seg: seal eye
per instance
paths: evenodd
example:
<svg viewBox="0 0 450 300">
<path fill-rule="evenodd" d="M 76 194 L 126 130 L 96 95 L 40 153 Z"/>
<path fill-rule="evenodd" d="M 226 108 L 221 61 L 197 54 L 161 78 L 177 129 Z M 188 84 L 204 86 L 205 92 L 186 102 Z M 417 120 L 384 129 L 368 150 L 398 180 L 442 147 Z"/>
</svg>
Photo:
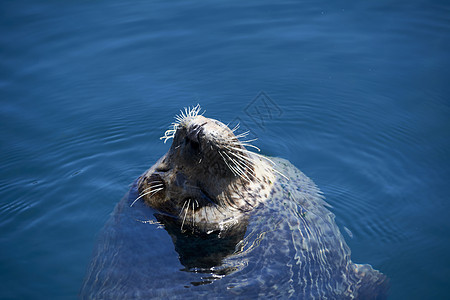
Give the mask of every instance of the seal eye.
<svg viewBox="0 0 450 300">
<path fill-rule="evenodd" d="M 185 137 L 185 142 L 184 142 L 186 146 L 190 146 L 189 147 L 192 151 L 196 153 L 199 152 L 200 148 L 200 144 L 199 142 L 192 139 L 188 137 Z"/>
<path fill-rule="evenodd" d="M 191 139 L 190 144 L 193 150 L 198 151 L 200 147 L 200 144 L 198 142 L 194 141 L 192 141 Z"/>
<path fill-rule="evenodd" d="M 155 168 L 157 169 L 154 171 L 164 173 L 169 171 L 171 169 L 167 166 L 165 165 L 161 165 Z"/>
<path fill-rule="evenodd" d="M 191 146 L 190 147 L 193 151 L 197 153 L 200 149 L 200 145 L 199 136 L 197 132 L 195 135 L 191 136 L 186 136 L 184 140 L 184 144 L 187 146 Z"/>
</svg>

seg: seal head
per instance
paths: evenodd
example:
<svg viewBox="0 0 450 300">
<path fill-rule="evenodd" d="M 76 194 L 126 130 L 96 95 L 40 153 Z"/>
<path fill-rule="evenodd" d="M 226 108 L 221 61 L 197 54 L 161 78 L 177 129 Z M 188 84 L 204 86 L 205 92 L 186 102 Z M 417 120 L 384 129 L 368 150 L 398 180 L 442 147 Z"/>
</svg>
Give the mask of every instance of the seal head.
<svg viewBox="0 0 450 300">
<path fill-rule="evenodd" d="M 180 221 L 182 231 L 186 228 L 204 232 L 221 231 L 236 223 L 250 211 L 262 203 L 268 196 L 275 178 L 271 161 L 265 157 L 249 151 L 245 147 L 250 145 L 251 140 L 243 141 L 238 140 L 244 137 L 249 133 L 235 135 L 236 127 L 232 130 L 219 121 L 199 115 L 200 107 L 196 106 L 176 117 L 177 122 L 172 124 L 172 129 L 167 130 L 163 139 L 173 138 L 173 142 L 168 152 L 138 180 L 139 198 L 143 198 L 147 204 L 161 213 L 174 218 Z"/>
</svg>

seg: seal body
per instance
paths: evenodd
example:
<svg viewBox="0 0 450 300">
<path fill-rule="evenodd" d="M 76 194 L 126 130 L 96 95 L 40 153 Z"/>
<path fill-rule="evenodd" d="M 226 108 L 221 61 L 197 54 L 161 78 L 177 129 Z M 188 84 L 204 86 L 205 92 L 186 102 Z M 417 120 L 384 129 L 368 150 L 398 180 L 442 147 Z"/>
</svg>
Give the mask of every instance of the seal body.
<svg viewBox="0 0 450 300">
<path fill-rule="evenodd" d="M 174 138 L 171 148 L 159 161 L 140 177 L 120 203 L 102 233 L 96 249 L 81 292 L 82 298 L 193 298 L 206 297 L 223 299 L 230 298 L 368 299 L 384 299 L 387 291 L 387 278 L 369 265 L 356 264 L 351 261 L 350 252 L 319 190 L 311 180 L 286 160 L 266 157 L 246 150 L 246 142 L 220 122 L 200 116 L 197 107 L 182 114 L 165 136 Z"/>
</svg>

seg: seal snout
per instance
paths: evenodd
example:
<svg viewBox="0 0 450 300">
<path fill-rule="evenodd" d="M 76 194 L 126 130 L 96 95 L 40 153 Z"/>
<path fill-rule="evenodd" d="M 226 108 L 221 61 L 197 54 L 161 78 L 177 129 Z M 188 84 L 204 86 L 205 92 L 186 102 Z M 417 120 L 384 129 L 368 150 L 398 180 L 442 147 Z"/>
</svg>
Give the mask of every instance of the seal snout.
<svg viewBox="0 0 450 300">
<path fill-rule="evenodd" d="M 164 139 L 174 138 L 169 150 L 149 172 L 149 176 L 140 184 L 140 194 L 150 206 L 164 212 L 179 216 L 182 224 L 210 224 L 211 228 L 217 225 L 219 221 L 238 216 L 242 211 L 246 211 L 253 207 L 253 202 L 259 202 L 257 186 L 252 184 L 257 182 L 261 172 L 265 174 L 267 168 L 262 160 L 251 155 L 244 147 L 249 141 L 240 142 L 239 137 L 245 137 L 246 133 L 234 135 L 236 129 L 231 129 L 219 121 L 199 115 L 196 107 L 195 111 L 189 111 L 176 118 L 177 122 L 173 124 L 173 128 L 165 132 Z M 253 167 L 257 161 L 259 168 Z M 186 219 L 187 212 L 190 217 Z"/>
</svg>

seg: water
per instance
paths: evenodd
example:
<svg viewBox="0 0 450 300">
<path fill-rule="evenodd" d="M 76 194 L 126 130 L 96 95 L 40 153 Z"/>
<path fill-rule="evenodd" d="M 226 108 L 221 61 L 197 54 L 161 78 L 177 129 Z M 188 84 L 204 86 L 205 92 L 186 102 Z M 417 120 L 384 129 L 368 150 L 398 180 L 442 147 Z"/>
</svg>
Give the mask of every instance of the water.
<svg viewBox="0 0 450 300">
<path fill-rule="evenodd" d="M 450 177 L 450 108 L 448 79 L 450 75 L 450 5 L 444 2 L 410 1 L 321 2 L 315 1 L 272 3 L 268 1 L 204 3 L 199 1 L 182 2 L 54 1 L 3 1 L 0 5 L 0 196 L 0 298 L 76 298 L 98 233 L 132 182 L 169 148 L 159 140 L 180 108 L 200 103 L 208 115 L 226 123 L 238 120 L 259 139 L 256 144 L 264 154 L 286 158 L 314 180 L 324 193 L 352 252 L 353 261 L 371 264 L 391 278 L 390 299 L 444 299 L 449 293 L 450 263 L 449 181 Z M 264 98 L 255 98 L 261 90 Z"/>
</svg>

